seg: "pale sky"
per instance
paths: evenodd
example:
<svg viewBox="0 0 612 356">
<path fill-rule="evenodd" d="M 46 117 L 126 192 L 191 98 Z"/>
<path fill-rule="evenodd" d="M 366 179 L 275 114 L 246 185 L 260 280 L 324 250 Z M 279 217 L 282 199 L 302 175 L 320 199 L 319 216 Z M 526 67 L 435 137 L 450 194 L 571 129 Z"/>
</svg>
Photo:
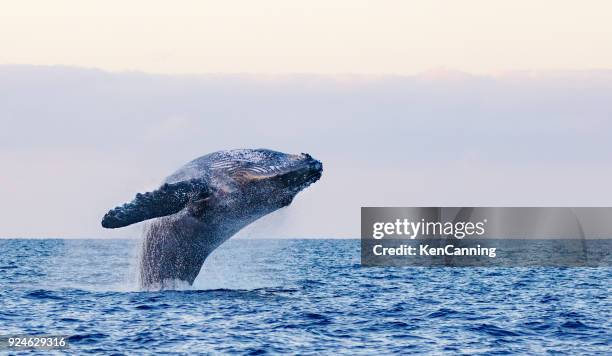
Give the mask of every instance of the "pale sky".
<svg viewBox="0 0 612 356">
<path fill-rule="evenodd" d="M 156 189 L 164 178 L 192 159 L 222 149 L 263 147 L 291 153 L 308 152 L 325 164 L 323 178 L 298 195 L 290 206 L 264 218 L 238 234 L 243 237 L 359 237 L 360 206 L 611 206 L 612 119 L 612 71 L 529 72 L 497 77 L 464 75 L 430 76 L 360 76 L 290 75 L 273 80 L 268 76 L 214 75 L 180 76 L 109 72 L 70 67 L 16 66 L 0 65 L 0 237 L 139 237 L 141 224 L 109 231 L 99 226 L 102 217 L 109 209 L 132 199 L 136 193 Z"/>
<path fill-rule="evenodd" d="M 519 0 L 507 1 L 475 0 L 448 1 L 330 0 L 191 1 L 119 0 L 90 1 L 74 0 L 37 1 L 31 0 L 10 1 L 0 0 L 0 64 L 64 65 L 99 68 L 114 71 L 133 70 L 157 73 L 302 73 L 413 74 L 439 67 L 479 74 L 487 74 L 510 70 L 577 70 L 610 68 L 612 64 L 612 1 Z"/>
<path fill-rule="evenodd" d="M 140 235 L 140 225 L 112 231 L 101 229 L 100 219 L 107 210 L 157 186 L 170 173 L 196 157 L 222 149 L 263 147 L 290 153 L 308 152 L 325 163 L 323 179 L 298 196 L 292 205 L 247 228 L 239 236 L 286 237 L 358 237 L 360 206 L 607 206 L 611 203 L 612 115 L 612 1 L 467 1 L 359 1 L 310 0 L 306 1 L 146 1 L 0 0 L 0 237 L 131 237 Z"/>
</svg>

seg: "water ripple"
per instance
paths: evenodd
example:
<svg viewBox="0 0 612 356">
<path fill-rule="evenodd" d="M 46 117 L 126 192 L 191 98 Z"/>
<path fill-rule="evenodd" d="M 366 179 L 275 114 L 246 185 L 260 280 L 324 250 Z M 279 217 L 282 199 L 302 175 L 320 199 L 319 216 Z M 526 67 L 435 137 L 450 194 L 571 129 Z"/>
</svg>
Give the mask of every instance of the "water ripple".
<svg viewBox="0 0 612 356">
<path fill-rule="evenodd" d="M 230 241 L 211 255 L 192 289 L 139 292 L 133 280 L 137 242 L 129 240 L 4 240 L 0 257 L 0 322 L 4 334 L 67 334 L 75 354 L 138 354 L 144 352 L 187 354 L 202 353 L 225 354 L 371 354 L 416 353 L 435 354 L 607 354 L 612 343 L 611 306 L 612 268 L 362 268 L 359 263 L 359 243 L 355 240 Z"/>
</svg>

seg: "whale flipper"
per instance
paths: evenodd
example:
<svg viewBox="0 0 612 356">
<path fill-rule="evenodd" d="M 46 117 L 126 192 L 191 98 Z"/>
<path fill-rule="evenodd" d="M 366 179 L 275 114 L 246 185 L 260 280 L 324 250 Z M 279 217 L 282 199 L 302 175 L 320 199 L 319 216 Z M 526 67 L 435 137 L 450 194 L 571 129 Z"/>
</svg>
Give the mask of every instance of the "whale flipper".
<svg viewBox="0 0 612 356">
<path fill-rule="evenodd" d="M 119 228 L 150 219 L 174 214 L 182 210 L 192 199 L 199 200 L 205 199 L 211 194 L 205 181 L 198 179 L 186 181 L 162 185 L 158 190 L 137 195 L 132 201 L 121 206 L 116 207 L 105 214 L 102 220 L 102 226 L 106 228 Z"/>
</svg>

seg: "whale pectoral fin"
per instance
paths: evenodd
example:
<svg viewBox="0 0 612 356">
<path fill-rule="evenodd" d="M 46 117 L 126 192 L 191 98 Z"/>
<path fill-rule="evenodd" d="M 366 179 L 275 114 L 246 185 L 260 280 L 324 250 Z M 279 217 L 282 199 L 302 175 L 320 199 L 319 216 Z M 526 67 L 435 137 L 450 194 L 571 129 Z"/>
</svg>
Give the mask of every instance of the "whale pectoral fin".
<svg viewBox="0 0 612 356">
<path fill-rule="evenodd" d="M 175 214 L 183 209 L 194 196 L 198 199 L 203 199 L 211 194 L 206 183 L 200 180 L 187 181 L 169 184 L 165 184 L 155 191 L 139 194 L 130 202 L 115 208 L 106 213 L 102 220 L 102 226 L 106 228 L 117 228 L 126 226 L 149 219 Z"/>
</svg>

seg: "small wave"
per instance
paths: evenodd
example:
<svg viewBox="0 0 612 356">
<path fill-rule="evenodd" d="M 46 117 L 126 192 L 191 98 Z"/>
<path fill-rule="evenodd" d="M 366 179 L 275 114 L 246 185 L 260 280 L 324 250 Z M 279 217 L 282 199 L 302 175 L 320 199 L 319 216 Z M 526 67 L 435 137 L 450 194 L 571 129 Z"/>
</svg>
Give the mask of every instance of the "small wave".
<svg viewBox="0 0 612 356">
<path fill-rule="evenodd" d="M 63 322 L 72 323 L 76 322 L 80 322 L 81 320 L 73 318 L 65 317 L 66 318 L 61 318 L 60 321 Z"/>
<path fill-rule="evenodd" d="M 35 290 L 25 294 L 27 295 L 25 296 L 35 299 L 45 299 L 60 300 L 64 299 L 63 297 L 55 295 L 52 291 L 37 289 L 39 290 Z"/>
<path fill-rule="evenodd" d="M 568 321 L 560 325 L 562 328 L 577 329 L 590 329 L 592 328 L 588 326 L 580 321 Z"/>
<path fill-rule="evenodd" d="M 549 302 L 554 302 L 559 301 L 559 297 L 552 295 L 548 295 L 547 293 L 540 301 L 541 303 L 546 304 L 551 303 Z"/>
<path fill-rule="evenodd" d="M 549 329 L 553 327 L 553 324 L 549 323 L 550 322 L 538 321 L 531 321 L 523 324 L 525 327 L 531 330 L 536 331 L 540 331 Z"/>
<path fill-rule="evenodd" d="M 69 343 L 82 344 L 90 344 L 106 338 L 110 336 L 105 334 L 99 333 L 90 333 L 88 334 L 81 334 L 71 335 L 68 339 Z"/>
<path fill-rule="evenodd" d="M 320 281 L 308 279 L 305 279 L 298 282 L 299 285 L 306 288 L 310 287 L 321 286 L 325 285 L 326 284 Z"/>
<path fill-rule="evenodd" d="M 459 312 L 452 309 L 444 308 L 442 308 L 438 310 L 429 314 L 428 317 L 433 318 L 440 318 L 452 315 L 458 314 Z"/>
<path fill-rule="evenodd" d="M 489 335 L 498 337 L 513 336 L 519 336 L 519 334 L 509 330 L 501 328 L 497 326 L 490 324 L 481 324 L 479 325 L 471 328 L 471 330 L 488 334 Z"/>
<path fill-rule="evenodd" d="M 149 305 L 137 305 L 135 308 L 135 309 L 140 310 L 147 310 L 156 309 L 157 307 Z"/>
<path fill-rule="evenodd" d="M 304 316 L 307 319 L 323 321 L 329 321 L 329 317 L 326 316 L 318 313 L 305 313 Z"/>
</svg>

